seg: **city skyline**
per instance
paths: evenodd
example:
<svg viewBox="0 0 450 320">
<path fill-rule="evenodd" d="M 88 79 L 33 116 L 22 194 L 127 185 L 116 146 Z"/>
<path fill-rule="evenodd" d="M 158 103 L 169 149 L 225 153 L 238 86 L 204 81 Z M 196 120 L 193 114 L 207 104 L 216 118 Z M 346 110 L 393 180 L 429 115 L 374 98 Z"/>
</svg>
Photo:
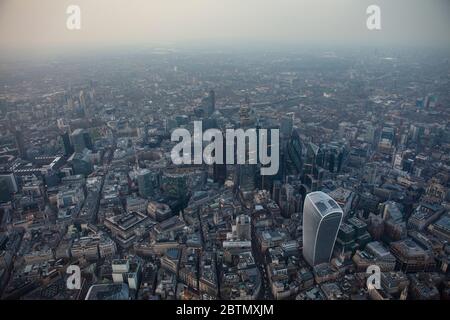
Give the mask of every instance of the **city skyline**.
<svg viewBox="0 0 450 320">
<path fill-rule="evenodd" d="M 0 300 L 148 300 L 147 306 L 168 306 L 163 313 L 194 316 L 237 315 L 281 316 L 279 299 L 297 308 L 308 304 L 301 301 L 342 300 L 450 300 L 450 77 L 450 1 L 372 1 L 216 0 L 127 1 L 117 0 L 40 1 L 0 0 L 0 227 Z"/>
</svg>

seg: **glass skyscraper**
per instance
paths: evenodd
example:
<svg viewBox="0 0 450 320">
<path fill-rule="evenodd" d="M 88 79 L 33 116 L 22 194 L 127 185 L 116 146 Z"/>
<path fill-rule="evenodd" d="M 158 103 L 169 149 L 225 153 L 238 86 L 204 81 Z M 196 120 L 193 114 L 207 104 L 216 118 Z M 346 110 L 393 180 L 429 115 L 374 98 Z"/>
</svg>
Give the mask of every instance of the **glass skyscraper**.
<svg viewBox="0 0 450 320">
<path fill-rule="evenodd" d="M 303 217 L 303 256 L 308 263 L 313 266 L 330 261 L 334 245 L 343 216 L 343 212 L 339 205 L 331 197 L 321 191 L 307 194 L 304 202 Z"/>
</svg>

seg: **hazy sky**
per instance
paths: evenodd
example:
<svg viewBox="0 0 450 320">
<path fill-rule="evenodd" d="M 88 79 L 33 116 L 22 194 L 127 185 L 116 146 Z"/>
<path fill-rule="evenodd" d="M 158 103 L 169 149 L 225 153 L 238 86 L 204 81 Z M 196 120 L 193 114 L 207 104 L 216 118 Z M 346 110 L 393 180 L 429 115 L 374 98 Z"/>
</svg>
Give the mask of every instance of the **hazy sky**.
<svg viewBox="0 0 450 320">
<path fill-rule="evenodd" d="M 213 43 L 235 44 L 256 43 L 303 45 L 313 44 L 328 45 L 390 45 L 394 44 L 450 47 L 450 0 L 445 0 L 0 0 L 0 47 L 7 49 L 18 48 L 30 48 L 38 50 L 54 47 L 63 47 L 74 46 L 81 48 L 110 45 L 134 45 L 147 44 L 151 45 Z M 378 4 L 381 8 L 382 31 L 369 31 L 366 27 L 366 7 L 371 4 Z M 81 31 L 69 31 L 66 27 L 66 7 L 71 4 L 79 5 L 81 9 Z"/>
</svg>

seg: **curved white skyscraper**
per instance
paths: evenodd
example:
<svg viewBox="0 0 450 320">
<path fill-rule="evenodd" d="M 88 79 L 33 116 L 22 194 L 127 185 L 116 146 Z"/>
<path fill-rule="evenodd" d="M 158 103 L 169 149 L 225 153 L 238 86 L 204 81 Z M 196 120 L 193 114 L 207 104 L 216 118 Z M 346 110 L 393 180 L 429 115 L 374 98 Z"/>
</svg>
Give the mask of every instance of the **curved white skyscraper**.
<svg viewBox="0 0 450 320">
<path fill-rule="evenodd" d="M 310 193 L 306 195 L 304 203 L 303 216 L 303 255 L 305 259 L 311 266 L 330 261 L 334 245 L 343 216 L 343 212 L 339 205 L 331 197 L 324 193 L 319 191 Z"/>
</svg>

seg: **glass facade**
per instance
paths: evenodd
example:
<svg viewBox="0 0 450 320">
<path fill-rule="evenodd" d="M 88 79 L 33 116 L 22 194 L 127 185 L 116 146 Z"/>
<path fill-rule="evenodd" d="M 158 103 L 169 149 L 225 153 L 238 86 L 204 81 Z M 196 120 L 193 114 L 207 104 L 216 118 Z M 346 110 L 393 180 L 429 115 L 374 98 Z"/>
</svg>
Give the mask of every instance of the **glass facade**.
<svg viewBox="0 0 450 320">
<path fill-rule="evenodd" d="M 343 215 L 343 211 L 333 199 L 323 192 L 312 192 L 307 195 L 304 203 L 303 218 L 303 255 L 305 259 L 311 266 L 330 261 L 334 245 Z"/>
</svg>

